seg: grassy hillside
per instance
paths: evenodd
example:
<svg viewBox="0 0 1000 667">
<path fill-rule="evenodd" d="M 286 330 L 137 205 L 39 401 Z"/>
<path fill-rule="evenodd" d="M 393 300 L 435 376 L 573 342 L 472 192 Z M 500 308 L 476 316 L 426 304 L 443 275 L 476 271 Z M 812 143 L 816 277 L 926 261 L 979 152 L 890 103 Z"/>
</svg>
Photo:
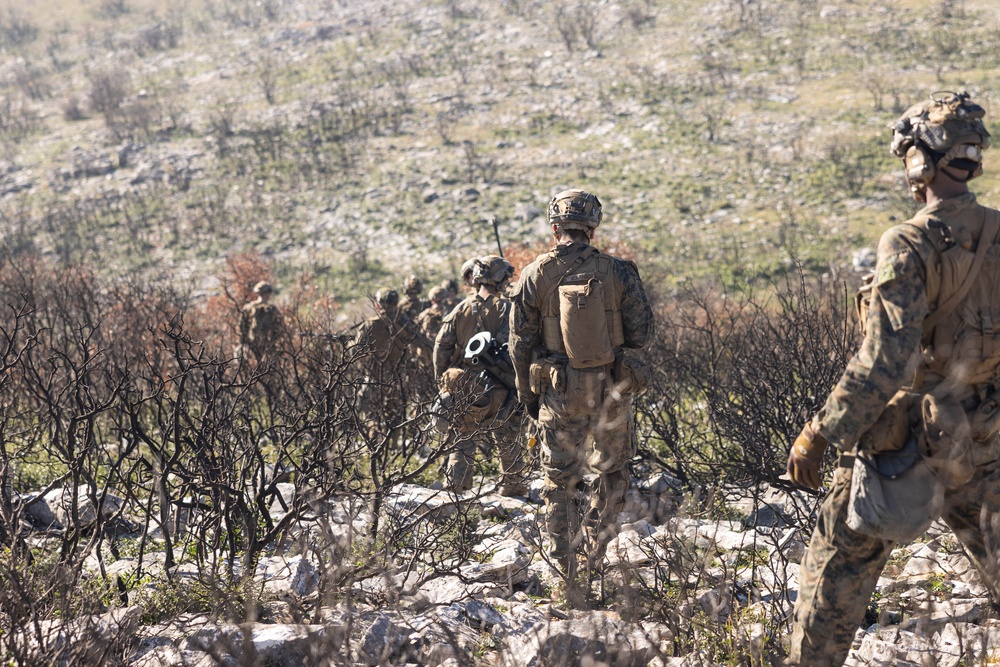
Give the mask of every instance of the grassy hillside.
<svg viewBox="0 0 1000 667">
<path fill-rule="evenodd" d="M 223 258 L 248 249 L 272 258 L 277 276 L 287 281 L 311 272 L 324 290 L 348 299 L 412 271 L 432 277 L 447 275 L 470 255 L 492 249 L 490 217 L 500 217 L 506 242 L 538 243 L 546 234 L 542 211 L 553 190 L 577 185 L 599 193 L 608 212 L 601 236 L 644 252 L 646 267 L 669 283 L 712 275 L 750 279 L 782 271 L 795 258 L 818 271 L 849 262 L 852 251 L 874 243 L 883 228 L 913 211 L 888 148 L 886 125 L 907 105 L 938 89 L 969 89 L 994 117 L 1000 51 L 995 45 L 996 5 L 986 0 L 867 3 L 810 0 L 574 3 L 433 1 L 190 0 L 165 6 L 148 0 L 4 0 L 0 5 L 3 89 L 0 95 L 2 241 L 10 253 L 34 251 L 67 262 L 86 262 L 114 275 L 161 277 L 210 292 Z M 987 175 L 974 185 L 986 200 L 996 200 L 997 176 L 987 153 Z"/>
</svg>

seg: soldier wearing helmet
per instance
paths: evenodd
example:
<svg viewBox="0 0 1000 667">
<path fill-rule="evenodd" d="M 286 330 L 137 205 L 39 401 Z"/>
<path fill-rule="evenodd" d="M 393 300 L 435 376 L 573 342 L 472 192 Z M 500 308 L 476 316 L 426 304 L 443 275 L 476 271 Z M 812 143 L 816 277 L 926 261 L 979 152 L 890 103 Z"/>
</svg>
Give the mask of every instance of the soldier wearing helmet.
<svg viewBox="0 0 1000 667">
<path fill-rule="evenodd" d="M 515 412 L 516 400 L 509 361 L 501 350 L 507 343 L 509 302 L 502 292 L 513 274 L 513 266 L 502 257 L 488 256 L 473 261 L 472 280 L 477 290 L 445 316 L 434 346 L 434 370 L 442 395 L 452 399 L 451 430 L 453 449 L 449 458 L 447 472 L 449 488 L 460 492 L 471 488 L 473 480 L 472 462 L 476 449 L 487 444 L 496 445 L 499 450 L 502 473 L 500 493 L 507 496 L 522 496 L 528 493 L 521 477 L 523 461 L 518 440 L 520 421 Z M 466 359 L 466 348 L 474 336 L 486 331 L 495 342 L 496 357 L 484 365 L 478 358 Z"/>
<path fill-rule="evenodd" d="M 443 319 L 447 313 L 448 300 L 449 296 L 447 291 L 443 286 L 439 286 L 432 289 L 429 293 L 430 306 L 424 309 L 418 316 L 416 322 L 417 326 L 421 332 L 431 340 L 435 339 L 441 327 Z"/>
<path fill-rule="evenodd" d="M 399 308 L 401 314 L 415 322 L 416 319 L 420 312 L 429 306 L 429 302 L 423 300 L 421 297 L 424 287 L 423 281 L 415 275 L 409 275 L 404 282 L 404 296 L 400 299 Z"/>
<path fill-rule="evenodd" d="M 283 320 L 280 310 L 274 305 L 269 303 L 274 291 L 271 285 L 265 281 L 260 281 L 253 287 L 253 292 L 257 295 L 256 299 L 244 305 L 241 310 L 240 327 L 240 341 L 243 348 L 251 350 L 255 357 L 259 361 L 269 354 L 273 352 L 277 342 L 283 332 Z"/>
<path fill-rule="evenodd" d="M 548 205 L 548 216 L 557 244 L 523 270 L 512 294 L 510 348 L 519 399 L 540 425 L 541 461 L 545 477 L 544 495 L 551 555 L 558 561 L 567 582 L 567 601 L 571 604 L 582 602 L 577 576 L 577 555 L 585 556 L 588 565 L 597 563 L 617 528 L 617 516 L 623 506 L 629 483 L 627 464 L 634 454 L 631 397 L 643 388 L 644 367 L 625 350 L 644 347 L 654 333 L 652 313 L 635 264 L 600 252 L 590 244 L 602 219 L 602 204 L 594 194 L 576 189 L 556 193 Z M 576 494 L 590 482 L 591 493 L 582 531 Z"/>
<path fill-rule="evenodd" d="M 875 270 L 857 299 L 865 339 L 822 407 L 791 445 L 787 473 L 796 484 L 815 489 L 822 485 L 821 464 L 829 444 L 842 455 L 800 570 L 800 588 L 795 608 L 789 662 L 791 666 L 831 667 L 843 665 L 880 574 L 894 548 L 919 536 L 934 519 L 943 518 L 961 541 L 996 604 L 1000 603 L 1000 566 L 995 525 L 1000 517 L 1000 452 L 997 445 L 1000 358 L 993 323 L 1000 314 L 1000 301 L 995 288 L 1000 280 L 1000 212 L 980 205 L 966 184 L 982 172 L 982 150 L 990 145 L 982 119 L 985 111 L 965 93 L 939 93 L 908 110 L 892 126 L 892 152 L 902 159 L 905 176 L 913 196 L 926 204 L 911 220 L 887 230 L 880 239 Z M 858 465 L 878 465 L 884 453 L 913 447 L 934 472 L 929 483 L 902 487 L 929 491 L 926 502 L 899 505 L 894 512 L 871 512 L 863 502 L 875 484 Z M 898 470 L 903 485 L 918 467 Z"/>
</svg>

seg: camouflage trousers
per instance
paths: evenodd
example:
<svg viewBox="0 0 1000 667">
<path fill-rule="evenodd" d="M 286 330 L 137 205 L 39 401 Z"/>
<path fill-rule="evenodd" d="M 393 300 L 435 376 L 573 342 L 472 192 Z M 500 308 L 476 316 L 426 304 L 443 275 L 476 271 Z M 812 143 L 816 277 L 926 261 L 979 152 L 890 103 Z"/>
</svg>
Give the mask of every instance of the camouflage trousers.
<svg viewBox="0 0 1000 667">
<path fill-rule="evenodd" d="M 558 391 L 546 385 L 540 399 L 539 430 L 541 449 L 540 458 L 544 476 L 543 498 L 546 504 L 546 526 L 551 542 L 550 556 L 562 562 L 581 551 L 586 531 L 590 546 L 588 557 L 599 557 L 610 540 L 617 532 L 617 517 L 624 505 L 629 483 L 627 464 L 635 452 L 630 396 L 612 395 L 610 378 L 606 370 L 580 371 L 567 366 L 565 391 Z M 589 489 L 591 493 L 582 528 L 580 524 L 581 509 L 578 499 Z"/>
<path fill-rule="evenodd" d="M 511 417 L 508 421 L 498 425 L 494 428 L 481 430 L 472 437 L 463 436 L 453 432 L 452 437 L 457 439 L 447 462 L 448 487 L 454 490 L 463 491 L 472 488 L 473 482 L 474 458 L 477 450 L 488 451 L 493 448 L 497 450 L 501 465 L 501 485 L 510 485 L 523 484 L 524 464 L 520 439 L 521 417 Z"/>
<path fill-rule="evenodd" d="M 852 457 L 844 456 L 836 472 L 833 487 L 821 507 L 817 524 L 800 569 L 799 592 L 795 607 L 788 667 L 841 667 L 846 659 L 855 633 L 862 621 L 876 584 L 895 543 L 862 535 L 846 527 L 846 517 L 850 491 Z M 979 453 L 974 477 L 959 489 L 946 492 L 943 519 L 961 541 L 996 604 L 1000 604 L 1000 461 L 996 460 L 995 446 Z"/>
</svg>

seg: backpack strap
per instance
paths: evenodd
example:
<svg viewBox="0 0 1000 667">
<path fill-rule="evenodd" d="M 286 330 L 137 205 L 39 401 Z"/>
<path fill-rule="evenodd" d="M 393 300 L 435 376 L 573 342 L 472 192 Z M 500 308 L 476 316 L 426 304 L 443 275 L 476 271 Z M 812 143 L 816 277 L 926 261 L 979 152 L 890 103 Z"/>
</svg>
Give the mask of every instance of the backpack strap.
<svg viewBox="0 0 1000 667">
<path fill-rule="evenodd" d="M 570 265 L 559 278 L 558 280 L 554 281 L 551 286 L 544 295 L 544 298 L 538 298 L 537 301 L 538 304 L 546 303 L 547 301 L 562 283 L 562 281 L 574 271 L 578 267 L 597 250 L 592 246 L 588 246 L 587 250 L 581 253 Z"/>
<path fill-rule="evenodd" d="M 967 275 L 961 286 L 924 320 L 923 327 L 924 335 L 928 334 L 936 326 L 958 306 L 968 293 L 975 281 L 981 268 L 987 249 L 995 243 L 1000 232 L 1000 213 L 991 209 L 984 209 L 983 213 L 984 217 L 982 231 L 977 246 L 973 262 Z"/>
</svg>

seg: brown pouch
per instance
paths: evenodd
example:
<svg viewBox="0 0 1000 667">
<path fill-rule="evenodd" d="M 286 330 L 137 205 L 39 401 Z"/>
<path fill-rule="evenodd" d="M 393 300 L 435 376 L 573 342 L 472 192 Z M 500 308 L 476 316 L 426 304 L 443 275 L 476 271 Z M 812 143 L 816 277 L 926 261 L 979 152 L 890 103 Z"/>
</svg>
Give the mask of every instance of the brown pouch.
<svg viewBox="0 0 1000 667">
<path fill-rule="evenodd" d="M 588 274 L 581 274 L 581 278 L 587 278 L 585 282 L 567 282 L 558 287 L 560 316 L 560 327 L 565 348 L 571 366 L 578 369 L 593 368 L 610 364 L 614 361 L 614 352 L 609 331 L 603 282 Z"/>
<path fill-rule="evenodd" d="M 873 453 L 897 451 L 905 446 L 910 437 L 915 418 L 913 412 L 918 402 L 919 394 L 902 388 L 890 400 L 881 414 L 873 425 L 859 437 L 858 450 Z"/>
<path fill-rule="evenodd" d="M 948 489 L 958 488 L 970 480 L 974 472 L 974 467 L 971 456 L 971 426 L 967 415 L 961 403 L 952 394 L 931 392 L 923 397 L 921 404 L 921 413 L 923 424 L 923 435 L 921 448 L 937 476 Z"/>
</svg>

